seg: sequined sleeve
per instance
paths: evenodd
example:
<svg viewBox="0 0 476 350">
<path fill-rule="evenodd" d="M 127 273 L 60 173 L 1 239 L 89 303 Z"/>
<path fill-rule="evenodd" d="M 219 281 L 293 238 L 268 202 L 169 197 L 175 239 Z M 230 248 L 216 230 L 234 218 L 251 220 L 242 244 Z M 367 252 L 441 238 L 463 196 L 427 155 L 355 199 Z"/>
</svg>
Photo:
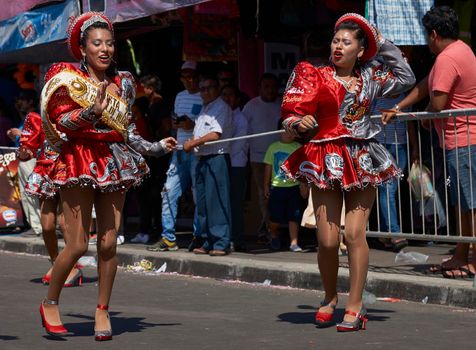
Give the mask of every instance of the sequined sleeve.
<svg viewBox="0 0 476 350">
<path fill-rule="evenodd" d="M 39 114 L 34 112 L 30 112 L 26 117 L 20 138 L 20 149 L 22 148 L 30 151 L 34 155 L 36 155 L 38 150 L 42 146 L 43 138 L 41 124 L 41 118 Z"/>
<path fill-rule="evenodd" d="M 132 149 L 139 153 L 143 155 L 158 157 L 168 153 L 167 149 L 163 145 L 161 142 L 150 142 L 141 137 L 137 131 L 136 127 L 134 123 L 130 123 L 128 127 L 128 143 Z"/>
<path fill-rule="evenodd" d="M 58 130 L 66 133 L 80 129 L 93 129 L 93 125 L 98 119 L 92 112 L 92 106 L 86 108 L 82 108 L 75 102 L 71 99 L 66 88 L 65 87 L 61 87 L 54 92 L 48 103 L 48 115 L 52 122 L 56 124 Z M 45 77 L 45 83 L 64 69 L 77 70 L 76 68 L 66 63 L 60 63 L 52 66 L 47 73 Z"/>
<path fill-rule="evenodd" d="M 378 96 L 384 96 L 397 95 L 412 88 L 416 81 L 415 76 L 410 66 L 406 61 L 400 49 L 387 40 L 381 46 L 377 57 L 368 65 L 368 69 L 371 69 L 371 73 L 373 81 L 377 82 L 379 86 L 379 91 Z"/>
<path fill-rule="evenodd" d="M 296 128 L 295 128 L 303 116 L 308 115 L 314 115 L 317 108 L 318 96 L 318 92 L 320 84 L 320 76 L 316 68 L 311 64 L 307 62 L 300 62 L 294 69 L 288 81 L 283 99 L 281 111 L 282 118 L 284 129 L 295 132 Z"/>
</svg>

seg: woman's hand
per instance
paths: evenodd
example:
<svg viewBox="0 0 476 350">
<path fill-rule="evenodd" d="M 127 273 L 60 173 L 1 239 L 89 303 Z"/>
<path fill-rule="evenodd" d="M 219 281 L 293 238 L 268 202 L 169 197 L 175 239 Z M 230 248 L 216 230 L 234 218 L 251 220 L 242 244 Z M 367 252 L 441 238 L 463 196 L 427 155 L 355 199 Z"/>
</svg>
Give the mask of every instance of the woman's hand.
<svg viewBox="0 0 476 350">
<path fill-rule="evenodd" d="M 160 141 L 163 147 L 169 152 L 177 148 L 177 142 L 175 138 L 171 137 L 166 137 L 168 138 L 165 138 Z"/>
<path fill-rule="evenodd" d="M 300 133 L 304 133 L 308 131 L 317 127 L 318 125 L 313 115 L 307 115 L 303 117 L 297 126 L 297 131 Z"/>
<path fill-rule="evenodd" d="M 97 117 L 100 117 L 107 106 L 109 101 L 109 99 L 106 94 L 106 90 L 108 86 L 108 82 L 103 82 L 99 84 L 99 87 L 97 95 L 93 106 L 93 110 L 92 110 Z"/>
<path fill-rule="evenodd" d="M 33 154 L 31 150 L 21 147 L 18 151 L 18 156 L 20 160 L 28 160 L 32 158 L 33 158 Z"/>
<path fill-rule="evenodd" d="M 17 128 L 10 128 L 9 130 L 8 128 L 6 135 L 13 141 L 17 140 L 16 139 L 16 137 L 20 137 L 21 135 L 21 130 Z"/>
</svg>

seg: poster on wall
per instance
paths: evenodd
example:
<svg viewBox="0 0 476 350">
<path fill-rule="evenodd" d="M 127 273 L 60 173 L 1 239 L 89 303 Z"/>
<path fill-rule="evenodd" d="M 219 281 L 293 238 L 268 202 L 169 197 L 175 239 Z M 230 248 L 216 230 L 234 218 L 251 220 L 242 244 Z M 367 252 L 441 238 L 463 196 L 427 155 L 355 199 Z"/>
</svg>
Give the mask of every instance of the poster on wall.
<svg viewBox="0 0 476 350">
<path fill-rule="evenodd" d="M 23 226 L 23 213 L 21 205 L 21 199 L 18 184 L 18 160 L 15 152 L 17 148 L 7 147 L 0 147 L 0 234 L 7 232 L 11 229 Z"/>
<path fill-rule="evenodd" d="M 264 43 L 264 63 L 265 61 L 264 70 L 265 72 L 274 74 L 278 77 L 279 83 L 279 93 L 283 94 L 289 77 L 299 60 L 301 55 L 299 46 L 285 43 L 271 42 Z"/>
</svg>

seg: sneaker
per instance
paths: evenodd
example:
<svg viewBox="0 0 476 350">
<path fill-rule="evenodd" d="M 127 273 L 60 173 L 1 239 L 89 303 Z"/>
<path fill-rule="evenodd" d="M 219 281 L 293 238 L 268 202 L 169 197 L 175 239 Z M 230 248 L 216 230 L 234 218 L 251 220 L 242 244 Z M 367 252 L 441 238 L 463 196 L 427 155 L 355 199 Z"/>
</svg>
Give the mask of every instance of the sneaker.
<svg viewBox="0 0 476 350">
<path fill-rule="evenodd" d="M 117 237 L 116 241 L 117 245 L 121 245 L 124 244 L 125 240 L 124 235 L 119 234 L 118 236 L 117 234 Z"/>
<path fill-rule="evenodd" d="M 276 251 L 280 250 L 281 246 L 281 243 L 279 238 L 272 238 L 270 244 L 271 251 L 272 250 Z"/>
<path fill-rule="evenodd" d="M 134 243 L 141 243 L 145 244 L 148 243 L 149 239 L 149 235 L 145 233 L 138 233 L 135 237 L 131 239 L 131 242 Z"/>
<path fill-rule="evenodd" d="M 148 251 L 174 251 L 178 250 L 178 247 L 175 241 L 170 241 L 164 237 L 162 237 L 159 241 L 158 243 L 153 246 L 147 248 Z"/>
<path fill-rule="evenodd" d="M 290 244 L 289 250 L 292 252 L 301 252 L 303 251 L 301 247 L 300 246 L 296 244 L 292 244 L 291 246 Z"/>
</svg>

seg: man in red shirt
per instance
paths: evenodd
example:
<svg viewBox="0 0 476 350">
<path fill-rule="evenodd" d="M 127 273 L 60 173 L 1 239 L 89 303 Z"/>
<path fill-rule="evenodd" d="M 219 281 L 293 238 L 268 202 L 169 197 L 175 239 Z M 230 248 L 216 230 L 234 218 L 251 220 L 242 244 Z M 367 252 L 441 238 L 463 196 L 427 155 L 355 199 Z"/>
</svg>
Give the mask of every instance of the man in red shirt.
<svg viewBox="0 0 476 350">
<path fill-rule="evenodd" d="M 410 106 L 429 96 L 430 100 L 427 111 L 437 112 L 448 109 L 457 109 L 476 108 L 476 58 L 470 47 L 458 39 L 459 31 L 458 18 L 454 10 L 447 6 L 433 7 L 422 19 L 427 35 L 429 49 L 437 56 L 429 75 L 418 84 L 403 101 L 394 107 L 395 112 Z M 455 208 L 458 234 L 465 236 L 475 236 L 472 228 L 473 216 L 475 223 L 476 190 L 476 116 L 436 119 L 433 123 L 439 136 L 441 148 L 445 149 L 447 168 L 451 183 L 449 188 L 451 203 Z M 476 270 L 474 261 L 468 261 L 469 244 L 458 243 L 453 257 L 440 265 L 444 277 L 457 278 L 474 276 Z M 394 117 L 396 113 L 384 113 L 382 117 L 384 123 Z M 476 246 L 473 244 L 473 257 L 476 257 Z M 429 122 L 423 124 L 429 126 Z"/>
</svg>

